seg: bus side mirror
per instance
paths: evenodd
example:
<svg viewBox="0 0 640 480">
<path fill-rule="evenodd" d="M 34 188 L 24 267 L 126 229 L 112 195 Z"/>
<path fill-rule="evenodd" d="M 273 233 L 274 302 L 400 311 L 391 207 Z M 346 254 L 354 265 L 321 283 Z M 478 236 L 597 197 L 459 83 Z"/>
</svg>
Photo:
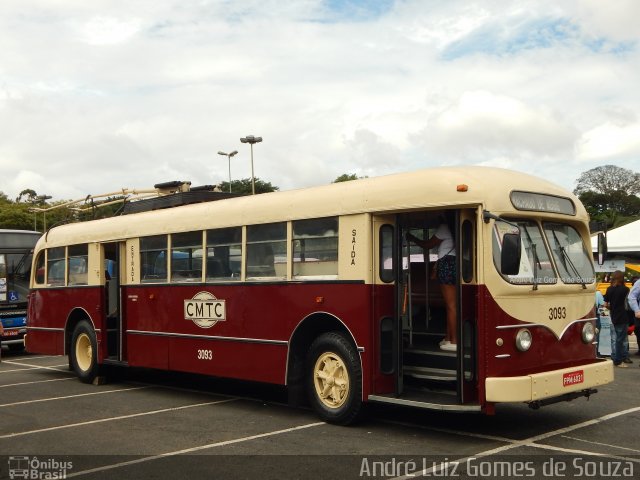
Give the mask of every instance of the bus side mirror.
<svg viewBox="0 0 640 480">
<path fill-rule="evenodd" d="M 599 265 L 603 265 L 606 259 L 607 251 L 607 243 L 606 236 L 603 232 L 599 232 L 597 239 L 597 257 Z"/>
<path fill-rule="evenodd" d="M 503 236 L 501 256 L 501 273 L 504 275 L 517 275 L 520 269 L 521 249 L 521 241 L 520 232 L 515 233 L 505 233 Z"/>
</svg>

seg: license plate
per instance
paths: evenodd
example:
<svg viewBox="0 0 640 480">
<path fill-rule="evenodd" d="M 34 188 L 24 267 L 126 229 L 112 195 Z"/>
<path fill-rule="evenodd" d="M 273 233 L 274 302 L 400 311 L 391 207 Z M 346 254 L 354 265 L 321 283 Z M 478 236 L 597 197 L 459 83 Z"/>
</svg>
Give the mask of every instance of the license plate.
<svg viewBox="0 0 640 480">
<path fill-rule="evenodd" d="M 9 336 L 16 336 L 20 333 L 19 332 L 18 330 L 7 330 L 4 332 L 4 336 L 8 337 Z"/>
<path fill-rule="evenodd" d="M 567 387 L 572 385 L 579 384 L 584 382 L 584 370 L 577 370 L 579 371 L 570 372 L 563 374 L 563 386 Z"/>
</svg>

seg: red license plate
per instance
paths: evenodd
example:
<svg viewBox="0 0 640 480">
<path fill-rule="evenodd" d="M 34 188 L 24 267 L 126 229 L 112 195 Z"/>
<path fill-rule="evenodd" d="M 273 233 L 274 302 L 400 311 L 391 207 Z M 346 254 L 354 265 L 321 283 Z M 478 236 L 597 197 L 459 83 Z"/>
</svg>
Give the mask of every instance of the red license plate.
<svg viewBox="0 0 640 480">
<path fill-rule="evenodd" d="M 579 384 L 584 382 L 584 370 L 577 370 L 579 371 L 570 372 L 563 374 L 563 386 L 567 387 L 572 385 Z"/>
</svg>

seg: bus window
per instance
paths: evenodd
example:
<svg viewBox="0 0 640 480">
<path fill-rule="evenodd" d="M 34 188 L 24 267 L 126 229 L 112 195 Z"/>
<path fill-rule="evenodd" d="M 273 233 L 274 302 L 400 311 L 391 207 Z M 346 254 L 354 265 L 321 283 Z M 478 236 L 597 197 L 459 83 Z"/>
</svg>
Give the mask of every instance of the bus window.
<svg viewBox="0 0 640 480">
<path fill-rule="evenodd" d="M 171 257 L 171 282 L 198 282 L 202 280 L 202 262 L 203 242 L 202 231 L 192 232 L 172 234 Z"/>
<path fill-rule="evenodd" d="M 144 237 L 140 239 L 140 251 L 142 270 L 142 277 L 141 279 L 143 283 L 152 283 L 163 282 L 167 280 L 167 235 L 160 235 L 156 236 Z"/>
<path fill-rule="evenodd" d="M 82 245 L 76 245 L 68 247 L 68 285 L 87 285 L 88 276 L 88 247 L 87 243 Z"/>
<path fill-rule="evenodd" d="M 56 248 L 52 248 L 48 250 L 47 273 L 47 280 L 49 285 L 62 286 L 65 284 L 65 247 L 58 247 Z"/>
<path fill-rule="evenodd" d="M 379 242 L 380 246 L 379 252 L 380 256 L 379 260 L 380 280 L 386 283 L 394 282 L 393 242 L 394 236 L 394 227 L 391 225 L 383 225 L 379 232 L 380 238 Z"/>
<path fill-rule="evenodd" d="M 527 220 L 514 221 L 521 230 L 522 252 L 520 260 L 520 269 L 516 275 L 502 275 L 504 279 L 513 284 L 526 285 L 555 284 L 557 280 L 539 227 L 535 222 Z M 516 228 L 511 224 L 496 220 L 493 232 L 493 258 L 496 269 L 500 272 L 501 264 L 501 256 L 502 238 L 505 233 L 511 232 Z"/>
<path fill-rule="evenodd" d="M 247 228 L 247 242 L 246 278 L 286 278 L 286 258 L 287 254 L 286 245 L 286 222 L 249 226 Z"/>
<path fill-rule="evenodd" d="M 39 252 L 39 253 L 35 262 L 36 269 L 35 274 L 35 283 L 40 284 L 45 284 L 45 251 L 43 250 Z"/>
<path fill-rule="evenodd" d="M 320 276 L 336 278 L 338 273 L 338 217 L 332 217 L 318 219 L 293 221 L 293 276 L 297 278 L 309 276 Z"/>
<path fill-rule="evenodd" d="M 474 263 L 474 259 L 473 226 L 471 221 L 466 220 L 462 223 L 461 234 L 461 270 L 462 278 L 465 283 L 472 282 L 474 269 L 473 267 Z"/>
<path fill-rule="evenodd" d="M 241 227 L 207 230 L 206 276 L 206 280 L 229 280 L 236 281 L 240 280 L 240 276 L 242 252 L 242 231 Z"/>
<path fill-rule="evenodd" d="M 593 283 L 595 280 L 595 273 L 590 259 L 590 255 L 583 243 L 581 237 L 575 229 L 569 225 L 557 223 L 544 223 L 543 227 L 555 261 L 558 268 L 560 278 L 565 283 Z"/>
</svg>

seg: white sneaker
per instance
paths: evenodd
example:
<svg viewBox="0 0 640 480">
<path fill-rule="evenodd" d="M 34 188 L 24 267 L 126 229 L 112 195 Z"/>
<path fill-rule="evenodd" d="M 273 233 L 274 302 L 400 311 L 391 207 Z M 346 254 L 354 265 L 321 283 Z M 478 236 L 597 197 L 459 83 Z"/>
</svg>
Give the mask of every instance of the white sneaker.
<svg viewBox="0 0 640 480">
<path fill-rule="evenodd" d="M 442 346 L 448 344 L 452 343 L 448 340 L 444 339 L 439 342 L 439 346 Z"/>
<path fill-rule="evenodd" d="M 445 344 L 440 345 L 440 349 L 446 351 L 456 352 L 457 350 L 457 345 L 453 343 L 449 342 L 448 342 Z"/>
</svg>

